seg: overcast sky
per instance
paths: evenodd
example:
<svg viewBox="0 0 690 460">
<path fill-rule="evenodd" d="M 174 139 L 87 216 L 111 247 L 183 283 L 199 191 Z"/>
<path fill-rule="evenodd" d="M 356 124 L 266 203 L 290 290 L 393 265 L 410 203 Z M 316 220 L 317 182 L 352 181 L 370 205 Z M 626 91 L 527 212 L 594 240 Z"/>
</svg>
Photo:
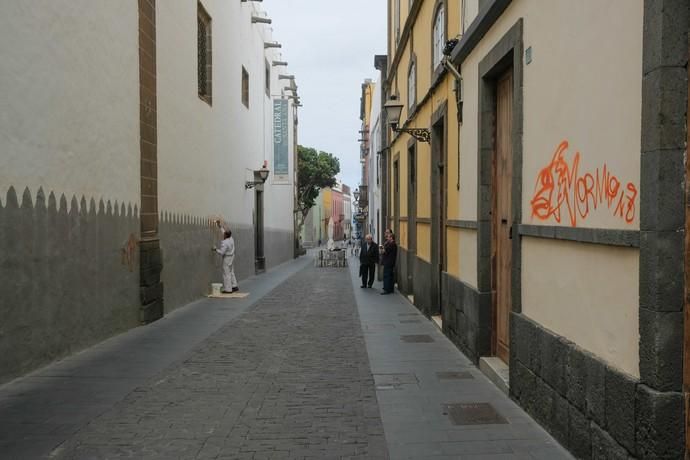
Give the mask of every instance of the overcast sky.
<svg viewBox="0 0 690 460">
<path fill-rule="evenodd" d="M 340 159 L 341 171 L 340 177 L 348 186 L 357 187 L 361 177 L 361 166 L 359 162 L 359 131 L 361 127 L 359 118 L 361 85 L 366 78 L 378 80 L 378 72 L 374 67 L 374 54 L 386 54 L 386 2 L 382 0 L 263 0 L 262 7 L 272 20 L 273 36 L 282 46 L 282 59 L 289 62 L 289 73 L 295 75 L 299 96 L 304 107 L 300 108 L 298 142 L 302 145 L 333 153 Z"/>
</svg>

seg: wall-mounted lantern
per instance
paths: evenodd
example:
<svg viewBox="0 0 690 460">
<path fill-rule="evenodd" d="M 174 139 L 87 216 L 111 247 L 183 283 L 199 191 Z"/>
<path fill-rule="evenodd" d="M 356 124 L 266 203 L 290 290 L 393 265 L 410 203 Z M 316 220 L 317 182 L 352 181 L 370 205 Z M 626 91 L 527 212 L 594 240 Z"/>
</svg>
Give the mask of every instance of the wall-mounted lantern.
<svg viewBox="0 0 690 460">
<path fill-rule="evenodd" d="M 260 170 L 254 170 L 254 181 L 246 181 L 245 185 L 245 189 L 250 189 L 255 187 L 258 185 L 263 185 L 266 181 L 269 175 L 269 170 L 265 161 L 264 164 Z"/>
</svg>

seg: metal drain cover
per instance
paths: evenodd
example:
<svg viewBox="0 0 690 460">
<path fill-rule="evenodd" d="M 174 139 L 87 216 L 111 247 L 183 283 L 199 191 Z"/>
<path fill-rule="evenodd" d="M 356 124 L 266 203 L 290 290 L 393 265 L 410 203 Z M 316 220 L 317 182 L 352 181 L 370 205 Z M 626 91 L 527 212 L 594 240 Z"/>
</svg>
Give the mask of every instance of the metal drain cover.
<svg viewBox="0 0 690 460">
<path fill-rule="evenodd" d="M 465 371 L 444 371 L 440 372 L 436 372 L 437 378 L 440 380 L 453 380 L 470 379 L 474 379 L 473 375 L 469 372 Z"/>
<path fill-rule="evenodd" d="M 431 336 L 427 335 L 402 335 L 400 336 L 402 341 L 408 343 L 429 343 L 434 342 L 433 338 Z"/>
<path fill-rule="evenodd" d="M 477 425 L 500 424 L 508 424 L 509 422 L 495 410 L 491 404 L 487 403 L 456 403 L 452 404 L 447 404 L 443 406 L 444 410 L 444 414 L 448 415 L 454 425 Z"/>
</svg>

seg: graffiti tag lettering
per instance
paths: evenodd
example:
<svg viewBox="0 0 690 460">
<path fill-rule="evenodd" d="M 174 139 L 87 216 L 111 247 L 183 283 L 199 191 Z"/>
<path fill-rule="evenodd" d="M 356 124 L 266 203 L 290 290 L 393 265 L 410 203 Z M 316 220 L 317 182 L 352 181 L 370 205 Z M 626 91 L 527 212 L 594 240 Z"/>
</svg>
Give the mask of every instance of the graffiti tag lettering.
<svg viewBox="0 0 690 460">
<path fill-rule="evenodd" d="M 578 219 L 585 219 L 600 206 L 604 206 L 613 212 L 613 215 L 622 219 L 629 224 L 633 222 L 636 212 L 637 189 L 632 182 L 627 182 L 624 186 L 620 179 L 611 172 L 605 162 L 601 169 L 597 168 L 594 172 L 587 172 L 583 174 L 579 173 L 580 152 L 576 152 L 569 164 L 566 158 L 569 143 L 564 139 L 557 148 L 549 164 L 540 171 L 537 177 L 534 194 L 531 202 L 532 216 L 542 220 L 547 220 L 552 217 L 559 224 L 564 217 L 569 220 L 571 226 L 576 228 Z"/>
<path fill-rule="evenodd" d="M 129 271 L 133 273 L 135 259 L 136 255 L 136 250 L 138 243 L 138 241 L 134 234 L 130 234 L 128 240 L 124 242 L 124 243 L 121 249 L 121 261 L 122 265 L 126 265 Z"/>
</svg>

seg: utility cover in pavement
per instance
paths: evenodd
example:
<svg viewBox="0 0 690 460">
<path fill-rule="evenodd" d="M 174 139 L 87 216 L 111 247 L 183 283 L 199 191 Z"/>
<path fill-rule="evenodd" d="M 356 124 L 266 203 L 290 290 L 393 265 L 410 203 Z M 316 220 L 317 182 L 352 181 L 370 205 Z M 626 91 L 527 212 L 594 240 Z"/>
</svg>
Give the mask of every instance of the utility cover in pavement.
<svg viewBox="0 0 690 460">
<path fill-rule="evenodd" d="M 436 372 L 437 378 L 440 380 L 451 380 L 470 379 L 474 378 L 470 372 L 464 371 L 443 371 L 441 372 Z"/>
<path fill-rule="evenodd" d="M 506 424 L 510 423 L 505 418 L 498 414 L 491 404 L 487 403 L 456 403 L 454 404 L 447 404 L 443 406 L 444 410 L 444 415 L 448 415 L 454 425 L 476 425 L 499 424 Z"/>
<path fill-rule="evenodd" d="M 434 342 L 433 338 L 432 338 L 428 335 L 402 335 L 400 336 L 402 341 L 408 343 L 429 343 Z"/>
<path fill-rule="evenodd" d="M 415 374 L 410 374 L 401 373 L 397 374 L 373 374 L 377 390 L 396 389 L 400 388 L 401 385 L 411 384 L 415 385 L 418 384 L 418 380 Z"/>
</svg>

